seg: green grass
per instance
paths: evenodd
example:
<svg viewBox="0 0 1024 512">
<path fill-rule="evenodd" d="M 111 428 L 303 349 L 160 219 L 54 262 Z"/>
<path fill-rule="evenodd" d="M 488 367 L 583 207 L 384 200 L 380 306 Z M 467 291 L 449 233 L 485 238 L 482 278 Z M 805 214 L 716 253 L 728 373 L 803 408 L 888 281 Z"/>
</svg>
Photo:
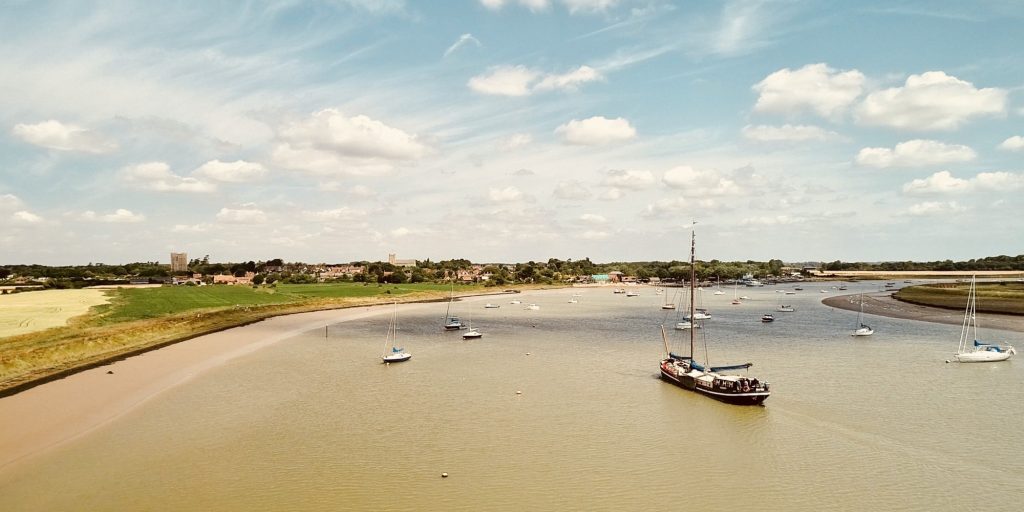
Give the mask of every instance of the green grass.
<svg viewBox="0 0 1024 512">
<path fill-rule="evenodd" d="M 1011 314 L 1024 315 L 1024 283 L 1010 282 L 977 283 L 976 291 L 978 296 L 976 306 L 978 312 Z M 894 294 L 895 298 L 910 303 L 961 310 L 966 307 L 969 287 L 968 283 L 957 283 L 956 285 L 938 284 L 920 285 L 903 288 Z"/>
<path fill-rule="evenodd" d="M 94 325 L 103 325 L 143 319 L 149 319 L 196 310 L 281 304 L 294 304 L 335 299 L 398 296 L 416 292 L 443 292 L 451 289 L 446 285 L 420 283 L 397 285 L 384 285 L 356 283 L 332 283 L 328 284 L 280 284 L 274 288 L 241 286 L 165 286 L 157 288 L 122 288 L 111 291 L 112 303 L 96 308 L 97 316 L 88 322 Z M 456 293 L 478 292 L 484 289 L 478 285 L 461 285 L 456 288 Z"/>
</svg>

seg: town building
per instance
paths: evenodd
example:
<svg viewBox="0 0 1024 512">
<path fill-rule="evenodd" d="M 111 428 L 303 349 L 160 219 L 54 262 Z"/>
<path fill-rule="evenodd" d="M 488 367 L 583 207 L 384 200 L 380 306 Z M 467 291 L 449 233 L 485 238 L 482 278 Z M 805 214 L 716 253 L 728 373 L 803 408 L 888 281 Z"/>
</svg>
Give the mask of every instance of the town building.
<svg viewBox="0 0 1024 512">
<path fill-rule="evenodd" d="M 188 270 L 188 262 L 187 253 L 177 253 L 174 252 L 170 253 L 171 259 L 171 272 L 183 272 Z"/>
<path fill-rule="evenodd" d="M 388 258 L 388 262 L 392 265 L 400 267 L 416 267 L 416 259 L 398 259 L 394 253 L 390 253 Z"/>
</svg>

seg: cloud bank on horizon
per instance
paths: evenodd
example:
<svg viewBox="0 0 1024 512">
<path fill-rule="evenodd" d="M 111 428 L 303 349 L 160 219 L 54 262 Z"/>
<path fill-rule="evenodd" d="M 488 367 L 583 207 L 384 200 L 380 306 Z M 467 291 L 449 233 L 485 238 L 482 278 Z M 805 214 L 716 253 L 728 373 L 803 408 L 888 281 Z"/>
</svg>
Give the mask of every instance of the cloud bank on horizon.
<svg viewBox="0 0 1024 512">
<path fill-rule="evenodd" d="M 693 4 L 658 0 L 471 0 L 435 3 L 388 0 L 268 1 L 249 4 L 186 5 L 32 2 L 9 4 L 0 20 L 0 206 L 0 263 L 81 264 L 91 262 L 165 261 L 171 251 L 222 261 L 270 259 L 315 262 L 382 260 L 390 253 L 417 259 L 467 258 L 479 262 L 590 258 L 595 261 L 686 259 L 688 225 L 698 220 L 698 258 L 723 260 L 854 261 L 965 259 L 1022 252 L 1024 243 L 1024 59 L 1018 51 L 1024 4 L 997 2 L 859 2 L 839 5 L 808 1 L 728 1 Z"/>
</svg>

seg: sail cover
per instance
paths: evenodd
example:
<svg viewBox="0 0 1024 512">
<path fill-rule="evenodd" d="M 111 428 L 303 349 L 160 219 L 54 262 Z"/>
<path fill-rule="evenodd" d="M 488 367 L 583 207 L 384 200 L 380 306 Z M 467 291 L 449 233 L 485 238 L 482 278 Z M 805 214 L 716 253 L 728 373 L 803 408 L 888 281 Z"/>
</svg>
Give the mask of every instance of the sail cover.
<svg viewBox="0 0 1024 512">
<path fill-rule="evenodd" d="M 746 369 L 752 366 L 752 363 L 744 363 L 746 364 L 724 366 L 712 367 L 711 366 L 710 371 L 715 372 L 725 371 L 732 370 Z"/>
<path fill-rule="evenodd" d="M 398 347 L 393 347 L 392 350 L 393 353 L 400 353 L 405 349 Z"/>
</svg>

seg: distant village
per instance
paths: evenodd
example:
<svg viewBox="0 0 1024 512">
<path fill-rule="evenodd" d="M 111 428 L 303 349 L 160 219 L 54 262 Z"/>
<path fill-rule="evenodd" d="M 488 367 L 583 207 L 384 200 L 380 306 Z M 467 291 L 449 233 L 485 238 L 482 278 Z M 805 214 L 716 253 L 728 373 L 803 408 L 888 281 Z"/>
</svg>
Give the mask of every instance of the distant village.
<svg viewBox="0 0 1024 512">
<path fill-rule="evenodd" d="M 28 265 L 0 267 L 0 285 L 11 287 L 79 287 L 108 284 L 205 286 L 209 285 L 248 286 L 341 282 L 388 283 L 446 282 L 500 286 L 512 283 L 559 284 L 669 284 L 689 279 L 689 264 L 682 262 L 656 262 L 595 264 L 587 258 L 577 261 L 553 259 L 543 262 L 476 264 L 464 259 L 439 261 L 402 259 L 392 252 L 385 261 L 330 264 L 287 263 L 280 259 L 234 263 L 211 263 L 208 256 L 190 260 L 186 252 L 173 252 L 169 263 L 153 262 L 112 265 L 97 263 L 79 266 L 59 267 Z M 786 267 L 778 259 L 763 263 L 729 263 L 715 262 L 700 265 L 700 279 L 733 280 L 753 280 L 756 274 L 765 279 L 796 278 L 814 271 L 815 267 Z"/>
</svg>

